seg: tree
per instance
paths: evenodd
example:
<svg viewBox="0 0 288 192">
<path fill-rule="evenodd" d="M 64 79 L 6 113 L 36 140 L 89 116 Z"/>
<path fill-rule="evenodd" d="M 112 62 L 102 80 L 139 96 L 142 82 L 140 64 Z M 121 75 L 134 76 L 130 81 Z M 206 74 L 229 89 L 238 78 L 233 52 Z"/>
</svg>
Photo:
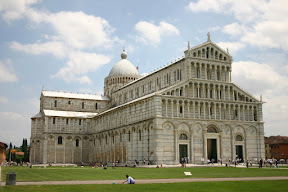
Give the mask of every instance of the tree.
<svg viewBox="0 0 288 192">
<path fill-rule="evenodd" d="M 22 142 L 22 146 L 21 147 L 23 153 L 24 151 L 24 155 L 23 162 L 28 162 L 29 160 L 29 153 L 28 148 L 27 139 L 24 138 Z"/>
</svg>

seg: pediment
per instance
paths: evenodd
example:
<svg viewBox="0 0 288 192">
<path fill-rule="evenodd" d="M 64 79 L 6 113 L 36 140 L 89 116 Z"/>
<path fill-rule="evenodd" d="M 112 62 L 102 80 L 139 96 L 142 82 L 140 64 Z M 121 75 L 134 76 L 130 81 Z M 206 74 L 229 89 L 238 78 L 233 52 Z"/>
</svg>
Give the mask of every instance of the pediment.
<svg viewBox="0 0 288 192">
<path fill-rule="evenodd" d="M 232 61 L 232 57 L 229 53 L 228 50 L 226 51 L 218 46 L 218 45 L 211 41 L 207 41 L 207 42 L 191 48 L 185 51 L 185 56 L 188 57 L 196 58 L 209 59 L 213 59 L 223 61 L 227 61 L 231 62 Z"/>
<path fill-rule="evenodd" d="M 187 95 L 187 89 L 185 90 L 189 85 L 194 84 L 198 84 L 198 82 L 201 90 L 203 90 L 204 89 L 200 86 L 205 86 L 204 88 L 210 87 L 211 90 L 213 86 L 216 90 L 218 89 L 223 91 L 224 87 L 225 89 L 225 93 L 227 94 L 227 90 L 234 90 L 235 92 L 233 96 L 231 92 L 231 97 L 233 97 L 233 101 L 256 102 L 260 101 L 246 91 L 241 88 L 237 85 L 233 83 L 223 83 L 207 81 L 200 79 L 198 81 L 194 79 L 193 81 L 189 80 L 181 82 L 172 86 L 166 88 L 157 92 L 157 94 L 162 95 L 167 95 L 180 96 L 191 97 L 191 93 Z M 206 98 L 206 96 L 204 97 L 200 97 L 202 98 Z M 229 97 L 226 95 L 227 99 Z"/>
</svg>

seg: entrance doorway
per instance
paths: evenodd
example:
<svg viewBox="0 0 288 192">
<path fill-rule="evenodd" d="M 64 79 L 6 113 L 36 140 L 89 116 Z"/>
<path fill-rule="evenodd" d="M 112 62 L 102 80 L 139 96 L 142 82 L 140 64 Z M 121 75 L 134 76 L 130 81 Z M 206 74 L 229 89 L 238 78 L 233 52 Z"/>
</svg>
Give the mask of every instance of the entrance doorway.
<svg viewBox="0 0 288 192">
<path fill-rule="evenodd" d="M 207 139 L 207 156 L 210 161 L 212 161 L 213 158 L 214 162 L 217 162 L 218 158 L 217 160 L 217 140 L 215 139 Z"/>
<path fill-rule="evenodd" d="M 239 159 L 239 162 L 243 162 L 243 146 L 241 145 L 236 145 L 236 158 Z"/>
<path fill-rule="evenodd" d="M 186 144 L 180 144 L 179 147 L 179 154 L 180 160 L 179 158 L 180 163 L 185 160 L 185 157 L 188 157 L 188 152 L 187 148 L 188 148 Z"/>
</svg>

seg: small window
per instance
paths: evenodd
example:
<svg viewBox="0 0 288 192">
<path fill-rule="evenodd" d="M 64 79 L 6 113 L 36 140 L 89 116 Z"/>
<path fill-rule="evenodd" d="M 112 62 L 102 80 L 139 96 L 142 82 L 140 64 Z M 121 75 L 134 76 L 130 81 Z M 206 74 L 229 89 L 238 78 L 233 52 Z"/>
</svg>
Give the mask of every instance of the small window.
<svg viewBox="0 0 288 192">
<path fill-rule="evenodd" d="M 243 137 L 241 135 L 237 135 L 235 140 L 238 141 L 243 141 Z"/>
<path fill-rule="evenodd" d="M 57 123 L 56 122 L 56 118 L 54 116 L 53 120 L 53 124 Z"/>
<path fill-rule="evenodd" d="M 182 133 L 179 138 L 179 140 L 187 140 L 188 138 L 186 134 Z"/>
<path fill-rule="evenodd" d="M 95 103 L 95 109 L 98 109 L 98 105 L 99 104 Z"/>
<path fill-rule="evenodd" d="M 179 110 L 180 114 L 184 113 L 183 112 L 183 107 L 181 105 Z"/>
<path fill-rule="evenodd" d="M 62 144 L 62 137 L 60 135 L 58 138 L 58 144 Z"/>
<path fill-rule="evenodd" d="M 216 128 L 212 127 L 208 127 L 207 132 L 208 133 L 217 133 L 217 132 Z"/>
<path fill-rule="evenodd" d="M 84 102 L 82 102 L 82 109 L 84 109 Z"/>
<path fill-rule="evenodd" d="M 76 139 L 76 147 L 79 147 L 79 139 Z"/>
<path fill-rule="evenodd" d="M 130 143 L 131 135 L 130 130 L 128 133 L 129 139 L 128 137 L 129 141 Z"/>
<path fill-rule="evenodd" d="M 66 125 L 68 125 L 69 121 L 68 117 L 66 120 Z"/>
<path fill-rule="evenodd" d="M 54 103 L 54 107 L 57 107 L 57 100 L 55 100 Z"/>
<path fill-rule="evenodd" d="M 68 105 L 72 104 L 71 103 L 71 101 L 68 101 Z"/>
<path fill-rule="evenodd" d="M 139 141 L 141 141 L 141 130 L 139 130 Z"/>
<path fill-rule="evenodd" d="M 79 119 L 79 125 L 81 125 L 81 119 Z"/>
</svg>

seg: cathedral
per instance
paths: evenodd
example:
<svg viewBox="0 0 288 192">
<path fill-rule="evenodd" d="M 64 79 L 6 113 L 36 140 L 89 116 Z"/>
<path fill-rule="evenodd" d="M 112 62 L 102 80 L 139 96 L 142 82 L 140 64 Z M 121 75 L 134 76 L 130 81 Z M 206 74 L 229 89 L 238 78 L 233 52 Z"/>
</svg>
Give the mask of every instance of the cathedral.
<svg viewBox="0 0 288 192">
<path fill-rule="evenodd" d="M 264 124 L 262 114 L 262 99 L 257 99 L 236 84 L 231 82 L 232 58 L 228 51 L 222 49 L 210 40 L 209 32 L 207 41 L 195 47 L 190 47 L 189 43 L 183 57 L 145 76 L 141 76 L 136 68 L 128 59 L 125 50 L 121 53 L 121 60 L 115 64 L 104 81 L 104 95 L 97 95 L 62 92 L 57 92 L 42 90 L 40 98 L 40 112 L 31 118 L 30 159 L 32 164 L 61 163 L 87 164 L 92 163 L 111 163 L 117 161 L 124 165 L 133 163 L 136 159 L 154 164 L 178 164 L 184 158 L 189 159 L 190 163 L 200 164 L 209 160 L 218 160 L 235 159 L 256 161 L 265 157 L 264 136 Z"/>
</svg>

